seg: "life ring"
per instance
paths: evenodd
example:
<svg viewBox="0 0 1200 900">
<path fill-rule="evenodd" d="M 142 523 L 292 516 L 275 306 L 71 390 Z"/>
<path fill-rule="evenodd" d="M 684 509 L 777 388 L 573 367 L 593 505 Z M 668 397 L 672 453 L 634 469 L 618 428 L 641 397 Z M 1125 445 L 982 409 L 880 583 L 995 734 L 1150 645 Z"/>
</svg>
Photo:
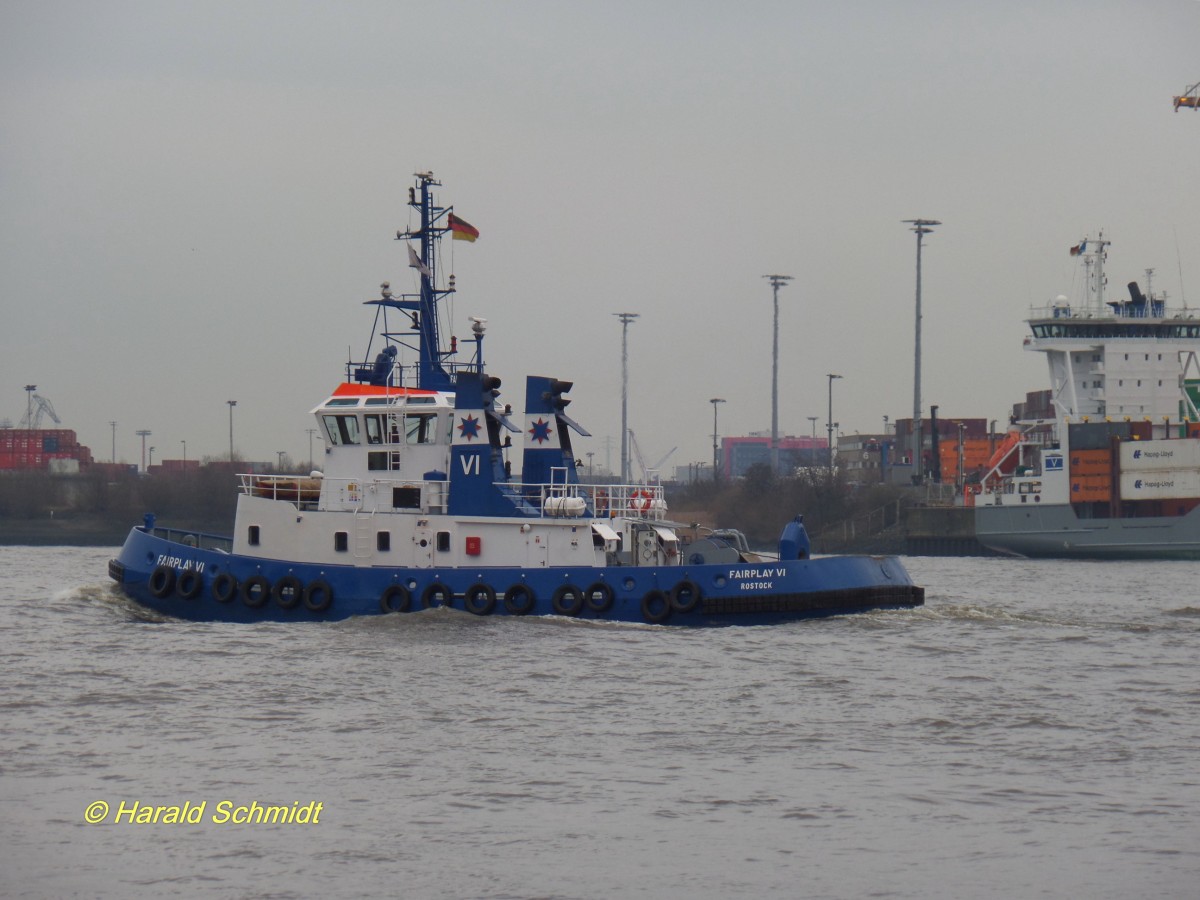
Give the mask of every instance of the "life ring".
<svg viewBox="0 0 1200 900">
<path fill-rule="evenodd" d="M 676 584 L 671 590 L 669 596 L 671 609 L 676 612 L 683 613 L 692 612 L 698 605 L 701 599 L 701 589 L 697 583 L 689 579 L 685 579 Z"/>
<path fill-rule="evenodd" d="M 551 599 L 551 606 L 557 614 L 568 616 L 576 616 L 581 612 L 584 601 L 584 596 L 581 590 L 572 584 L 565 584 L 558 587 L 554 592 Z"/>
<path fill-rule="evenodd" d="M 310 612 L 324 612 L 331 607 L 333 600 L 333 589 L 325 580 L 319 579 L 307 585 L 303 592 L 303 603 Z"/>
<path fill-rule="evenodd" d="M 433 607 L 452 606 L 453 593 L 449 587 L 443 583 L 434 581 L 422 593 L 421 599 L 422 607 L 427 609 Z"/>
<path fill-rule="evenodd" d="M 244 605 L 253 608 L 259 608 L 263 606 L 271 594 L 271 583 L 265 576 L 259 574 L 252 576 L 242 583 L 240 592 Z"/>
<path fill-rule="evenodd" d="M 303 585 L 298 577 L 289 574 L 278 580 L 273 587 L 271 594 L 277 605 L 283 609 L 292 609 L 300 603 L 303 592 Z"/>
<path fill-rule="evenodd" d="M 403 612 L 408 611 L 411 600 L 411 594 L 403 584 L 393 583 L 383 592 L 380 598 L 380 608 L 382 613 Z"/>
<path fill-rule="evenodd" d="M 641 611 L 645 620 L 653 624 L 659 624 L 665 622 L 670 616 L 672 612 L 671 601 L 663 591 L 655 589 L 648 592 L 641 601 Z"/>
<path fill-rule="evenodd" d="M 484 583 L 477 583 L 468 588 L 464 596 L 464 606 L 467 611 L 473 614 L 483 616 L 490 615 L 494 610 L 497 599 L 496 592 L 491 586 Z"/>
<path fill-rule="evenodd" d="M 536 601 L 536 596 L 532 588 L 525 584 L 516 584 L 509 588 L 504 595 L 504 603 L 506 611 L 510 614 L 520 616 L 526 615 L 533 611 Z"/>
<path fill-rule="evenodd" d="M 183 569 L 176 578 L 176 590 L 183 599 L 194 599 L 201 591 L 203 584 L 203 577 L 196 569 Z"/>
<path fill-rule="evenodd" d="M 155 597 L 162 599 L 167 597 L 174 589 L 176 577 L 174 569 L 169 566 L 161 565 L 154 569 L 149 579 L 148 588 Z"/>
<path fill-rule="evenodd" d="M 610 585 L 604 582 L 596 582 L 584 591 L 584 602 L 588 609 L 598 615 L 608 611 L 612 607 L 615 597 L 615 593 Z"/>
<path fill-rule="evenodd" d="M 609 510 L 609 499 L 607 491 L 598 488 L 595 493 L 594 503 L 595 509 L 596 516 L 606 516 Z"/>
<path fill-rule="evenodd" d="M 632 509 L 639 512 L 647 512 L 651 507 L 653 496 L 649 491 L 643 490 L 636 490 L 631 495 L 631 500 L 630 504 Z"/>
<path fill-rule="evenodd" d="M 229 572 L 221 572 L 214 579 L 210 588 L 213 599 L 220 603 L 228 603 L 232 601 L 239 591 L 239 584 L 236 578 Z"/>
</svg>

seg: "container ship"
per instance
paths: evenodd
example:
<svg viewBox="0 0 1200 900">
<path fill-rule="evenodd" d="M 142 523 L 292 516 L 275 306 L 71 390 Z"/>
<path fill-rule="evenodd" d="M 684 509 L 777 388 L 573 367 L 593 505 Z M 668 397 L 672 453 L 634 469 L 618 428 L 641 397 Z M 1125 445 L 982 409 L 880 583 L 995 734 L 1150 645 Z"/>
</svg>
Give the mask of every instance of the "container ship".
<svg viewBox="0 0 1200 900">
<path fill-rule="evenodd" d="M 1071 247 L 1072 255 L 1080 257 L 1086 271 L 1084 303 L 1075 308 L 1062 296 L 1048 307 L 1032 310 L 1025 349 L 1046 354 L 1050 377 L 1050 408 L 1044 418 L 1016 419 L 988 461 L 980 483 L 968 486 L 964 502 L 973 505 L 977 540 L 991 550 L 1022 557 L 1142 559 L 1200 559 L 1200 361 L 1200 314 L 1184 309 L 1169 311 L 1164 300 L 1130 281 L 1127 300 L 1102 302 L 1108 241 L 1101 237 Z"/>
</svg>

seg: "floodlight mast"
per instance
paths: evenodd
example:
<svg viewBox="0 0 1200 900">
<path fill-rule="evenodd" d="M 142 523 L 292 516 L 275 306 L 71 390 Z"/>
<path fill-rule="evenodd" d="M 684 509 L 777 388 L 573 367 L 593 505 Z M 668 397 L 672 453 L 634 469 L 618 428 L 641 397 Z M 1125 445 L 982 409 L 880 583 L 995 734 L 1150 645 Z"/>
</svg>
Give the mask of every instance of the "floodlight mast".
<svg viewBox="0 0 1200 900">
<path fill-rule="evenodd" d="M 770 281 L 773 291 L 773 342 L 772 365 L 772 407 L 771 430 L 770 463 L 773 474 L 778 474 L 779 470 L 778 447 L 779 433 L 778 424 L 778 348 L 779 316 L 778 293 L 780 287 L 786 286 L 789 281 L 793 280 L 793 276 L 773 274 L 762 276 Z"/>
<path fill-rule="evenodd" d="M 621 426 L 622 431 L 621 440 L 621 481 L 626 484 L 630 483 L 629 446 L 629 434 L 627 416 L 628 372 L 627 336 L 629 324 L 641 315 L 638 313 L 623 312 L 612 314 L 620 319 L 622 326 L 622 383 Z"/>
<path fill-rule="evenodd" d="M 941 225 L 941 221 L 920 218 L 902 221 L 913 226 L 910 230 L 917 234 L 916 277 L 914 371 L 913 431 L 913 466 L 912 483 L 921 485 L 924 479 L 923 458 L 923 438 L 921 424 L 921 342 L 922 320 L 922 273 L 921 262 L 922 258 L 923 236 L 932 232 L 933 227 Z"/>
</svg>

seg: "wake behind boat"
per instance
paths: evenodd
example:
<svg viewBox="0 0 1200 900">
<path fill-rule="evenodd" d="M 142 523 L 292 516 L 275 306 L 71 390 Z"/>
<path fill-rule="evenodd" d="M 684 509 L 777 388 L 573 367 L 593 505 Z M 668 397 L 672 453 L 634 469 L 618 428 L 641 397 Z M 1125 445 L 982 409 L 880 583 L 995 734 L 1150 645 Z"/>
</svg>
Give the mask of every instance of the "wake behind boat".
<svg viewBox="0 0 1200 900">
<path fill-rule="evenodd" d="M 571 435 L 591 436 L 565 412 L 572 383 L 548 376 L 526 377 L 522 427 L 510 405 L 499 402 L 501 379 L 486 373 L 483 348 L 487 320 L 473 317 L 471 339 L 441 344 L 443 301 L 456 291 L 455 276 L 439 280 L 439 243 L 446 234 L 474 241 L 479 231 L 434 202 L 432 173 L 418 173 L 408 203 L 419 213 L 420 227 L 397 234 L 420 276 L 420 294 L 395 296 L 386 282 L 374 301 L 375 325 L 363 359 L 348 364 L 345 379 L 313 412 L 325 446 L 323 470 L 305 475 L 241 475 L 233 535 L 225 537 L 158 527 L 151 516 L 132 530 L 108 572 L 129 597 L 158 612 L 185 619 L 241 622 L 329 620 L 447 606 L 478 615 L 552 615 L 700 626 L 768 623 L 866 610 L 921 605 L 924 596 L 895 557 L 813 557 L 800 515 L 783 526 L 776 558 L 756 559 L 730 534 L 684 540 L 670 521 L 661 484 L 581 484 Z M 514 480 L 505 457 L 516 435 L 522 440 L 520 480 Z M 400 347 L 416 352 L 416 362 L 402 365 Z"/>
</svg>

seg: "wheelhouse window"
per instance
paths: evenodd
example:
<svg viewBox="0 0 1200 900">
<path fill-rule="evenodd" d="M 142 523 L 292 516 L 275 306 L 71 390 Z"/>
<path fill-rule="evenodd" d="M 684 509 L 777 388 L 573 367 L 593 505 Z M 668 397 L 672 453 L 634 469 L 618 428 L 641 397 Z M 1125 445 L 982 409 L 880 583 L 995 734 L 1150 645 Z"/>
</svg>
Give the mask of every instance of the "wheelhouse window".
<svg viewBox="0 0 1200 900">
<path fill-rule="evenodd" d="M 353 415 L 324 415 L 323 420 L 331 442 L 335 445 L 355 445 L 360 443 L 360 437 L 358 419 Z"/>
<path fill-rule="evenodd" d="M 437 443 L 438 437 L 438 415 L 434 413 L 427 414 L 423 413 L 414 415 L 410 414 L 404 417 L 405 440 L 409 444 L 430 444 Z"/>
<path fill-rule="evenodd" d="M 384 441 L 384 436 L 386 432 L 384 417 L 379 415 L 365 415 L 365 431 L 368 444 L 382 444 Z"/>
</svg>

